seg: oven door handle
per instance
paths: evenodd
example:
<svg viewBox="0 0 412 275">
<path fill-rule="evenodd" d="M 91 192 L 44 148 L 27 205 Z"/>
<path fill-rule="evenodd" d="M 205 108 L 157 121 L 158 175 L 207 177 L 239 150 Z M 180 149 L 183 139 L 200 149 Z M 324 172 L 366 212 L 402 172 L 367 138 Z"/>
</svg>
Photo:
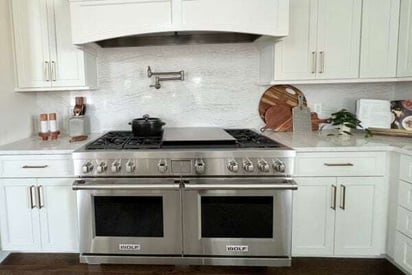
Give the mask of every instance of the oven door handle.
<svg viewBox="0 0 412 275">
<path fill-rule="evenodd" d="M 218 184 L 196 184 L 184 183 L 184 189 L 187 190 L 298 190 L 298 185 L 293 181 L 288 181 L 288 183 L 272 183 L 274 184 L 268 183 L 246 184 L 233 184 L 229 183 L 225 184 L 220 183 Z"/>
<path fill-rule="evenodd" d="M 180 190 L 180 183 L 162 184 L 126 184 L 128 183 L 122 184 L 112 184 L 86 183 L 83 181 L 75 181 L 72 186 L 72 190 Z"/>
</svg>

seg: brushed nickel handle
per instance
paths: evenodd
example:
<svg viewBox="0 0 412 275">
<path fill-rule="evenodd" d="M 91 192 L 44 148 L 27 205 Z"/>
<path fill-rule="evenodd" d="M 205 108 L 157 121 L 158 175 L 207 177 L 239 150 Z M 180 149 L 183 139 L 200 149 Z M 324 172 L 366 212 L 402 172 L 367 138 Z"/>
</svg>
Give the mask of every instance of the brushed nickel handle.
<svg viewBox="0 0 412 275">
<path fill-rule="evenodd" d="M 340 208 L 343 210 L 345 210 L 346 206 L 346 186 L 344 185 L 339 186 L 341 187 L 341 197 Z"/>
<path fill-rule="evenodd" d="M 337 190 L 337 186 L 335 185 L 330 186 L 332 187 L 331 205 L 331 209 L 336 210 L 336 200 Z"/>
<path fill-rule="evenodd" d="M 49 63 L 50 62 L 46 61 L 44 63 L 44 75 L 45 79 L 47 82 L 50 81 L 50 68 Z"/>
<path fill-rule="evenodd" d="M 324 163 L 324 166 L 333 167 L 350 167 L 355 165 L 351 163 L 350 163 Z"/>
<path fill-rule="evenodd" d="M 44 201 L 43 186 L 41 185 L 37 187 L 38 195 L 39 206 L 37 207 L 40 209 L 44 207 Z"/>
<path fill-rule="evenodd" d="M 24 169 L 43 169 L 48 167 L 48 165 L 30 166 L 32 165 L 25 165 L 21 167 Z"/>
<path fill-rule="evenodd" d="M 74 190 L 155 190 L 153 189 L 160 190 L 179 190 L 180 188 L 180 183 L 170 184 L 100 184 L 96 183 L 92 184 L 87 184 L 83 181 L 75 181 L 72 186 L 73 191 Z"/>
<path fill-rule="evenodd" d="M 29 187 L 30 195 L 30 203 L 31 209 L 33 209 L 37 207 L 36 197 L 35 192 L 35 186 L 33 185 Z"/>
<path fill-rule="evenodd" d="M 285 184 L 229 184 L 186 184 L 185 182 L 184 186 L 185 190 L 297 190 L 298 187 L 296 183 L 292 182 L 291 183 Z"/>
<path fill-rule="evenodd" d="M 51 73 L 52 81 L 54 81 L 55 83 L 56 79 L 56 65 L 55 61 L 52 61 L 51 64 Z"/>
<path fill-rule="evenodd" d="M 315 74 L 316 73 L 317 61 L 317 55 L 316 51 L 313 51 L 312 54 L 312 74 Z"/>
<path fill-rule="evenodd" d="M 320 51 L 319 53 L 320 57 L 320 68 L 319 73 L 324 73 L 325 65 L 325 55 L 324 51 Z"/>
</svg>

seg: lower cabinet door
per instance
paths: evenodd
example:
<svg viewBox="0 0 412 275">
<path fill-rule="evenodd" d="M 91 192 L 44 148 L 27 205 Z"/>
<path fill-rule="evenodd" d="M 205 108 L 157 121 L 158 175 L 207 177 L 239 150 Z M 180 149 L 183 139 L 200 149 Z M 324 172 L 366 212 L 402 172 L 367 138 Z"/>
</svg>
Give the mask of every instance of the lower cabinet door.
<svg viewBox="0 0 412 275">
<path fill-rule="evenodd" d="M 401 233 L 400 232 L 396 232 L 395 249 L 395 254 L 394 258 L 395 262 L 405 269 L 407 272 L 412 273 L 412 240 Z"/>
<path fill-rule="evenodd" d="M 78 252 L 78 231 L 76 194 L 72 189 L 72 185 L 73 179 L 67 178 L 52 178 L 48 179 L 37 179 L 37 189 L 39 197 L 39 206 L 41 234 L 41 239 L 43 251 L 48 252 L 55 252 L 59 251 L 70 252 Z"/>
<path fill-rule="evenodd" d="M 332 177 L 324 177 L 320 178 L 296 178 L 299 185 L 298 190 L 293 192 L 293 211 L 292 256 L 332 256 L 334 247 L 334 234 L 335 212 L 334 208 L 336 204 L 336 178 Z"/>
<path fill-rule="evenodd" d="M 39 218 L 39 213 L 37 209 L 38 201 L 36 195 L 36 179 L 4 179 L 0 181 L 0 216 L 1 238 L 1 246 L 2 250 L 13 251 L 41 251 L 40 231 Z"/>
<path fill-rule="evenodd" d="M 384 244 L 386 211 L 384 205 L 382 196 L 384 184 L 383 178 L 375 177 L 350 177 L 346 178 L 337 178 L 338 188 L 338 193 L 335 230 L 335 256 L 365 256 L 378 255 L 384 252 L 383 249 Z"/>
</svg>

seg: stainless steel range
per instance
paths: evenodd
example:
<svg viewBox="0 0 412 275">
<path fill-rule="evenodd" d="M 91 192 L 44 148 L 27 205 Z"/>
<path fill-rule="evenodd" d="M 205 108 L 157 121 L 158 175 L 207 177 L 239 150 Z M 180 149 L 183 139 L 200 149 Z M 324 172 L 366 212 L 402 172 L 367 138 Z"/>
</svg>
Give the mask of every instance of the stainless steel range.
<svg viewBox="0 0 412 275">
<path fill-rule="evenodd" d="M 107 263 L 240 265 L 287 266 L 291 264 L 291 214 L 292 192 L 297 186 L 292 177 L 295 152 L 251 130 L 242 129 L 198 128 L 165 128 L 163 135 L 155 137 L 136 137 L 130 132 L 110 132 L 73 153 L 75 173 L 78 178 L 72 186 L 78 193 L 81 262 L 93 264 Z"/>
</svg>

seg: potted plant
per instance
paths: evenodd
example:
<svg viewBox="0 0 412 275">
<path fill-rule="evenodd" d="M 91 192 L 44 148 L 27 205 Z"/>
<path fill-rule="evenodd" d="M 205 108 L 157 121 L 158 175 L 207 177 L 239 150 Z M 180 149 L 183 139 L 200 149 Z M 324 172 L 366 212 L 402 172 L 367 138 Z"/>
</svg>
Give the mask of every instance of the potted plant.
<svg viewBox="0 0 412 275">
<path fill-rule="evenodd" d="M 343 109 L 339 111 L 331 114 L 331 123 L 333 126 L 337 126 L 338 131 L 338 135 L 341 136 L 347 137 L 352 135 L 351 130 L 354 129 L 358 128 L 358 127 L 363 129 L 363 125 L 362 127 L 361 122 L 356 116 L 356 115 L 352 113 L 345 109 Z M 371 135 L 370 131 L 367 129 L 365 129 L 365 137 L 370 137 Z M 331 136 L 335 134 L 330 134 L 327 136 Z"/>
</svg>

